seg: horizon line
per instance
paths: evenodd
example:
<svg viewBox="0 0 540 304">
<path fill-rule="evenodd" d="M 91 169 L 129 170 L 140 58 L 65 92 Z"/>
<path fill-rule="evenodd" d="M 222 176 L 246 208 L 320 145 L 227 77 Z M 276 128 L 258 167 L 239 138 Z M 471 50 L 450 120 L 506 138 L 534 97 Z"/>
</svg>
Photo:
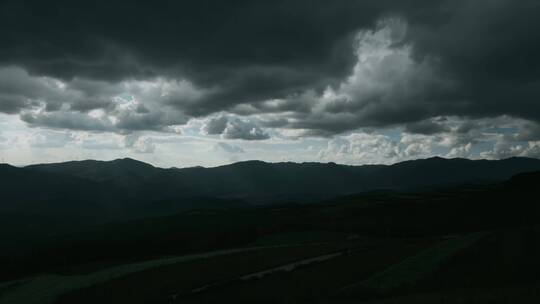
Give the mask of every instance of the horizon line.
<svg viewBox="0 0 540 304">
<path fill-rule="evenodd" d="M 259 162 L 267 164 L 320 164 L 346 166 L 354 167 L 371 166 L 389 166 L 414 161 L 429 160 L 433 159 L 454 160 L 481 161 L 500 161 L 512 159 L 523 159 L 540 160 L 539 158 L 523 156 L 512 156 L 498 159 L 478 158 L 452 157 L 436 156 L 403 160 L 391 163 L 378 163 L 356 164 L 351 164 L 332 162 L 334 161 L 329 162 L 307 161 L 303 162 L 287 161 L 268 161 L 257 159 L 243 160 L 215 166 L 203 166 L 199 165 L 182 167 L 173 166 L 169 167 L 162 167 L 131 157 L 115 158 L 106 160 L 102 159 L 77 159 L 55 162 L 32 163 L 24 165 L 15 165 L 5 162 L 0 162 L 0 165 L 6 165 L 18 168 L 24 168 L 32 166 L 45 165 L 49 165 L 80 162 L 86 162 L 90 161 L 99 162 L 110 162 L 130 160 L 145 164 L 160 169 L 179 169 L 202 168 L 207 169 L 216 168 L 251 162 Z"/>
</svg>

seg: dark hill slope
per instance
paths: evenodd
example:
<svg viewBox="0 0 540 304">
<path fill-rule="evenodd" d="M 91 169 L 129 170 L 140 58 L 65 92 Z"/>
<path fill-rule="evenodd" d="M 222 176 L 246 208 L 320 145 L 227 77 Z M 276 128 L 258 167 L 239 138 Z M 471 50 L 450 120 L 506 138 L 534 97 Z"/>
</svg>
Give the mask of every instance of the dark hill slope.
<svg viewBox="0 0 540 304">
<path fill-rule="evenodd" d="M 104 200 L 127 201 L 134 205 L 163 200 L 199 198 L 205 197 L 245 199 L 254 204 L 315 201 L 343 195 L 376 190 L 406 190 L 472 183 L 487 183 L 503 181 L 516 174 L 540 169 L 540 160 L 527 158 L 511 158 L 497 161 L 431 158 L 421 160 L 407 161 L 388 166 L 380 165 L 356 166 L 316 163 L 268 163 L 260 161 L 250 161 L 212 168 L 161 169 L 132 159 L 121 159 L 107 162 L 99 161 L 77 161 L 64 163 L 35 165 L 20 169 L 20 174 L 29 174 L 25 181 L 11 181 L 11 185 L 17 189 L 24 189 L 29 185 L 42 189 L 39 195 L 33 190 L 19 195 L 25 198 L 46 198 L 50 194 L 67 193 Z M 47 181 L 47 174 L 55 174 L 57 181 Z M 9 170 L 0 168 L 0 174 L 10 177 Z"/>
</svg>

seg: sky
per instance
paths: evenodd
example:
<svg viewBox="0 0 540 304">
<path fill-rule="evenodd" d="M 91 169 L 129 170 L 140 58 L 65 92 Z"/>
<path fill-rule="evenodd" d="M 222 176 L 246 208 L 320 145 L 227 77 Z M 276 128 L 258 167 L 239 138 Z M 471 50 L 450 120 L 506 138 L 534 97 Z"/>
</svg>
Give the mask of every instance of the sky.
<svg viewBox="0 0 540 304">
<path fill-rule="evenodd" d="M 45 1 L 3 0 L 0 4 L 0 161 L 16 165 L 86 159 L 106 160 L 129 157 L 163 167 L 216 166 L 244 160 L 311 162 L 333 162 L 347 164 L 388 164 L 406 160 L 436 156 L 495 159 L 519 156 L 540 158 L 540 2 L 535 0 L 420 0 L 412 1 L 368 0 L 326 1 L 320 0 L 232 1 Z"/>
</svg>

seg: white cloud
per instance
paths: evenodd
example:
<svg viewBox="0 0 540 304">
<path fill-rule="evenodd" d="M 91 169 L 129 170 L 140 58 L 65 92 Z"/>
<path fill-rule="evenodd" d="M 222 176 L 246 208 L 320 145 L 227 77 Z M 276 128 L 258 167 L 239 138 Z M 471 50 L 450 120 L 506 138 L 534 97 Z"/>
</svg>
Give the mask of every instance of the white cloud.
<svg viewBox="0 0 540 304">
<path fill-rule="evenodd" d="M 503 139 L 495 143 L 492 150 L 486 151 L 481 152 L 480 155 L 485 158 L 493 159 L 497 159 L 520 156 L 521 157 L 527 157 L 540 158 L 540 141 L 518 142 L 514 142 L 513 140 Z"/>
<path fill-rule="evenodd" d="M 465 145 L 460 146 L 452 148 L 449 153 L 447 153 L 446 157 L 453 158 L 466 158 L 470 157 L 470 156 L 472 145 L 470 142 Z"/>
<path fill-rule="evenodd" d="M 148 80 L 125 80 L 117 83 L 76 78 L 68 81 L 45 77 L 31 75 L 23 69 L 18 67 L 0 67 L 0 112 L 15 114 L 21 114 L 21 118 L 30 125 L 44 127 L 62 129 L 122 132 L 134 130 L 156 130 L 167 131 L 177 125 L 184 125 L 190 118 L 180 111 L 178 105 L 195 103 L 211 91 L 197 88 L 190 82 L 186 80 L 169 79 L 160 77 Z"/>
<path fill-rule="evenodd" d="M 223 132 L 223 137 L 227 139 L 233 139 L 256 140 L 263 140 L 271 137 L 261 128 L 256 124 L 248 120 L 239 118 L 230 118 L 228 122 L 226 127 Z"/>
<path fill-rule="evenodd" d="M 126 147 L 137 153 L 154 153 L 156 146 L 152 137 L 144 136 L 137 134 L 131 134 L 126 136 L 124 142 Z"/>
<path fill-rule="evenodd" d="M 388 163 L 394 161 L 397 157 L 399 153 L 399 149 L 398 144 L 387 136 L 375 134 L 359 133 L 354 133 L 347 136 L 339 137 L 329 140 L 326 148 L 320 150 L 317 157 L 322 161 L 330 161 L 342 163 L 361 164 Z"/>
</svg>

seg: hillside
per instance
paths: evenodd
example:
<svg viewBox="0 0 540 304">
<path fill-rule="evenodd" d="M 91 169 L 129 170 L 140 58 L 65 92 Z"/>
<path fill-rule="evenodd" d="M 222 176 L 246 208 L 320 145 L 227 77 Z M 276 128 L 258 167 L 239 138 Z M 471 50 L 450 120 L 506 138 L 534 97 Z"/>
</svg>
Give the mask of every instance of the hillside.
<svg viewBox="0 0 540 304">
<path fill-rule="evenodd" d="M 36 185 L 41 178 L 36 172 L 53 174 L 87 180 L 91 183 L 102 183 L 107 192 L 106 196 L 121 197 L 139 201 L 155 201 L 164 199 L 200 197 L 233 198 L 242 198 L 254 203 L 282 203 L 287 200 L 320 200 L 342 195 L 377 190 L 405 190 L 471 183 L 489 183 L 505 180 L 516 174 L 529 171 L 540 170 L 540 160 L 527 158 L 511 158 L 497 161 L 456 159 L 432 158 L 403 162 L 388 166 L 380 165 L 350 166 L 331 163 L 267 163 L 260 161 L 249 161 L 211 168 L 162 169 L 131 159 L 119 159 L 107 162 L 90 160 L 28 166 L 20 169 L 20 174 L 37 174 L 26 178 L 34 180 Z M 51 191 L 61 191 L 52 185 Z M 87 195 L 86 191 L 81 191 L 81 196 Z"/>
<path fill-rule="evenodd" d="M 529 172 L 516 175 L 505 181 L 489 184 L 465 185 L 418 191 L 376 191 L 338 197 L 320 203 L 274 207 L 191 210 L 167 216 L 114 222 L 81 230 L 51 235 L 40 241 L 29 243 L 29 249 L 11 253 L 3 251 L 0 257 L 4 281 L 41 272 L 55 275 L 34 277 L 9 294 L 16 300 L 47 285 L 46 294 L 60 296 L 59 303 L 115 303 L 127 301 L 135 303 L 170 303 L 172 295 L 180 303 L 218 303 L 224 300 L 251 303 L 272 297 L 277 303 L 312 303 L 315 298 L 327 303 L 383 299 L 387 297 L 402 297 L 413 303 L 415 294 L 426 298 L 426 302 L 458 303 L 463 298 L 489 303 L 493 288 L 503 288 L 505 294 L 518 295 L 537 286 L 540 267 L 536 257 L 540 246 L 540 206 L 537 202 L 540 172 Z"/>
<path fill-rule="evenodd" d="M 308 204 L 332 199 L 343 196 L 376 191 L 423 191 L 453 186 L 495 183 L 505 180 L 516 174 L 540 169 L 540 160 L 527 158 L 512 158 L 498 161 L 432 158 L 387 165 L 350 166 L 327 163 L 267 163 L 259 161 L 248 161 L 212 168 L 162 169 L 131 159 L 119 159 L 111 161 L 96 161 L 92 160 L 36 165 L 20 168 L 7 165 L 0 165 L 0 182 L 2 186 L 0 211 L 1 229 L 5 239 L 12 239 L 13 235 L 8 231 L 19 231 L 15 239 L 40 237 L 69 230 L 74 231 L 89 226 L 122 220 L 169 215 L 188 210 L 244 208 L 293 204 Z"/>
</svg>

